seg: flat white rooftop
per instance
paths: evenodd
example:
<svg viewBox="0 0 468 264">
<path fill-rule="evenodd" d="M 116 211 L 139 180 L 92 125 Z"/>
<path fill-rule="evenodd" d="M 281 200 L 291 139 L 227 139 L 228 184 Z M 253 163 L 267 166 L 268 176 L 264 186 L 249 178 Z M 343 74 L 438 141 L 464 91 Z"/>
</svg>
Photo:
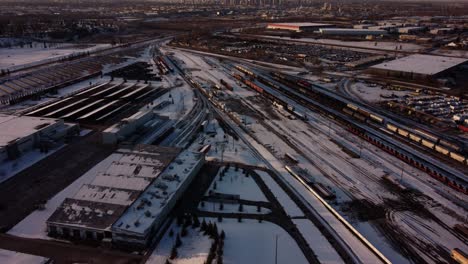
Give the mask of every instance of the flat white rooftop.
<svg viewBox="0 0 468 264">
<path fill-rule="evenodd" d="M 388 70 L 392 71 L 409 72 L 420 74 L 429 75 L 433 75 L 441 72 L 461 64 L 468 62 L 468 59 L 441 56 L 425 55 L 420 54 L 416 54 L 405 57 L 393 60 L 389 62 L 385 62 L 371 67 L 373 69 Z"/>
<path fill-rule="evenodd" d="M 34 117 L 26 116 L 22 116 L 6 115 L 0 114 L 0 147 L 3 147 L 16 140 L 29 136 L 46 127 L 54 124 L 58 122 L 57 119 Z"/>
<path fill-rule="evenodd" d="M 199 153 L 186 150 L 179 155 L 161 174 L 138 198 L 114 224 L 111 230 L 133 233 L 143 235 L 149 230 L 169 201 L 192 172 L 203 160 L 203 156 Z"/>
<path fill-rule="evenodd" d="M 296 22 L 292 23 L 271 23 L 267 25 L 270 26 L 284 26 L 301 27 L 312 27 L 329 26 L 334 26 L 331 24 L 320 23 L 306 22 Z"/>
<path fill-rule="evenodd" d="M 39 256 L 16 252 L 3 249 L 0 249 L 0 263 L 5 264 L 45 264 L 49 259 Z"/>
</svg>

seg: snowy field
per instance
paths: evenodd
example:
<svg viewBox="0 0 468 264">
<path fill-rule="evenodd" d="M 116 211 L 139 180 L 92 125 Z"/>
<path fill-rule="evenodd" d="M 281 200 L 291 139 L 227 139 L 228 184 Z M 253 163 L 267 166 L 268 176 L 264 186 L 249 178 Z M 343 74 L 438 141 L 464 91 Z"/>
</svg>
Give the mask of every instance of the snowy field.
<svg viewBox="0 0 468 264">
<path fill-rule="evenodd" d="M 264 221 L 261 223 L 255 220 L 243 220 L 239 223 L 236 219 L 223 219 L 221 223 L 212 218 L 205 218 L 206 222 L 215 222 L 219 232 L 224 231 L 226 235 L 224 247 L 223 263 L 230 264 L 245 264 L 274 263 L 276 237 L 278 237 L 278 263 L 292 263 L 297 264 L 308 263 L 305 257 L 296 243 L 288 233 L 280 227 L 272 223 Z M 182 245 L 178 252 L 180 256 L 171 262 L 173 263 L 182 264 L 203 264 L 206 258 L 212 241 L 189 227 L 189 236 L 182 238 Z M 146 264 L 164 264 L 175 241 L 175 236 L 169 238 L 168 231 L 148 260 Z M 180 230 L 173 224 L 172 228 L 175 234 Z"/>
<path fill-rule="evenodd" d="M 298 228 L 301 232 L 307 242 L 317 256 L 320 262 L 324 264 L 334 264 L 343 263 L 342 259 L 329 242 L 321 233 L 317 228 L 310 220 L 306 219 L 294 219 L 293 222 Z"/>
<path fill-rule="evenodd" d="M 48 263 L 48 259 L 44 257 L 32 255 L 1 249 L 0 250 L 0 263 L 3 264 L 44 264 Z"/>
<path fill-rule="evenodd" d="M 222 167 L 215 178 L 206 194 L 204 195 L 208 195 L 209 190 L 212 190 L 219 193 L 231 194 L 235 194 L 240 195 L 240 199 L 254 201 L 268 201 L 254 180 L 251 176 L 247 177 L 240 168 L 237 172 L 234 167 L 230 167 L 224 176 L 222 181 L 220 181 L 221 176 L 220 174 L 224 167 Z M 213 188 L 216 183 L 216 189 Z"/>
<path fill-rule="evenodd" d="M 399 97 L 411 94 L 411 91 L 400 91 L 384 89 L 379 85 L 375 87 L 371 87 L 367 84 L 362 82 L 356 82 L 351 84 L 349 91 L 352 95 L 354 95 L 360 99 L 370 102 L 375 103 L 387 100 L 394 99 L 396 98 L 388 98 L 392 96 Z"/>
<path fill-rule="evenodd" d="M 47 236 L 46 229 L 46 221 L 64 200 L 68 197 L 72 197 L 80 188 L 84 184 L 90 184 L 94 179 L 97 173 L 105 171 L 110 166 L 113 161 L 118 160 L 121 154 L 112 154 L 76 180 L 74 182 L 57 194 L 46 203 L 44 210 L 37 210 L 33 212 L 7 232 L 8 234 L 17 236 L 30 238 L 53 239 Z"/>
<path fill-rule="evenodd" d="M 263 171 L 258 170 L 254 171 L 259 175 L 274 195 L 277 199 L 283 208 L 290 217 L 294 217 L 303 216 L 304 214 L 302 211 L 296 204 L 286 193 L 272 178 L 269 174 Z"/>
<path fill-rule="evenodd" d="M 12 70 L 29 66 L 33 66 L 38 64 L 57 60 L 66 56 L 77 54 L 84 52 L 91 52 L 110 47 L 110 44 L 99 44 L 84 48 L 77 48 L 77 46 L 73 44 L 60 44 L 56 47 L 44 48 L 42 44 L 37 43 L 34 48 L 30 48 L 29 45 L 25 45 L 24 48 L 19 47 L 7 48 L 0 48 L 0 57 L 2 58 L 0 61 L 0 69 L 8 69 Z"/>
<path fill-rule="evenodd" d="M 204 236 L 202 232 L 199 231 L 199 228 L 193 229 L 191 227 L 187 228 L 188 235 L 181 238 L 182 244 L 180 248 L 178 248 L 178 255 L 176 259 L 171 260 L 171 264 L 204 264 L 208 254 L 212 241 L 208 236 Z M 181 228 L 174 224 L 172 224 L 147 261 L 146 264 L 165 264 L 170 254 L 176 239 L 176 235 L 181 233 Z M 169 234 L 171 229 L 175 234 L 171 236 Z"/>
</svg>

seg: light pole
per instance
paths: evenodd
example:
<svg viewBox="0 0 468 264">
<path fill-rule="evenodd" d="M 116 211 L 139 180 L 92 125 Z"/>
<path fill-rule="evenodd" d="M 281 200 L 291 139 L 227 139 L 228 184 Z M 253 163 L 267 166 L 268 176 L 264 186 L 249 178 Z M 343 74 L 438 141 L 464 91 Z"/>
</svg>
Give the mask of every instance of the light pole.
<svg viewBox="0 0 468 264">
<path fill-rule="evenodd" d="M 278 262 L 278 236 L 280 235 L 276 234 L 275 237 L 275 264 L 279 263 Z"/>
<path fill-rule="evenodd" d="M 400 177 L 400 183 L 402 183 L 404 170 L 404 164 L 402 164 L 402 169 Z"/>
</svg>

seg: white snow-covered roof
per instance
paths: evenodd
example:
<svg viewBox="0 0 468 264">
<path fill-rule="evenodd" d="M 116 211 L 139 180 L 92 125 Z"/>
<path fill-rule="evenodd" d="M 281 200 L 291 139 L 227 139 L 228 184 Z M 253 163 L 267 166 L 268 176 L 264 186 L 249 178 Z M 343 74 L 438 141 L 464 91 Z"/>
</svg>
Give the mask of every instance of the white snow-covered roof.
<svg viewBox="0 0 468 264">
<path fill-rule="evenodd" d="M 161 174 L 161 176 L 154 180 L 151 184 L 113 225 L 113 231 L 128 232 L 143 235 L 149 230 L 162 211 L 195 168 L 201 164 L 204 160 L 203 156 L 199 153 L 186 150 L 179 155 Z"/>
<path fill-rule="evenodd" d="M 89 201 L 108 203 L 112 204 L 125 205 L 130 205 L 138 196 L 140 192 L 138 191 L 124 189 L 120 189 L 91 185 L 87 184 L 82 186 L 73 198 L 75 199 Z"/>
<path fill-rule="evenodd" d="M 159 177 L 161 172 L 175 159 L 181 149 L 173 148 L 143 145 L 138 145 L 131 149 L 120 149 L 111 155 L 108 167 L 100 171 L 96 170 L 94 179 L 91 178 L 91 183 L 82 185 L 76 194 L 71 198 L 66 199 L 47 221 L 50 223 L 58 223 L 62 225 L 100 229 L 109 229 L 112 224 L 120 217 L 131 204 L 137 200 L 142 193 L 153 181 Z"/>
<path fill-rule="evenodd" d="M 123 188 L 129 190 L 135 190 L 139 191 L 143 190 L 150 184 L 151 180 L 150 178 L 139 177 L 127 176 L 117 176 L 106 174 L 100 174 L 93 180 L 92 185 L 107 187 L 112 188 Z"/>
<path fill-rule="evenodd" d="M 332 26 L 332 24 L 319 23 L 305 22 L 295 22 L 291 23 L 272 23 L 267 26 L 273 26 L 273 27 L 277 26 L 282 27 L 321 27 Z"/>
<path fill-rule="evenodd" d="M 57 119 L 23 116 L 6 115 L 0 114 L 0 148 L 9 144 L 9 143 L 18 139 L 24 138 L 39 131 L 44 128 L 57 123 L 58 121 Z"/>
<path fill-rule="evenodd" d="M 468 62 L 468 59 L 451 57 L 429 55 L 416 54 L 393 60 L 389 62 L 385 62 L 371 67 L 371 68 L 375 69 L 395 71 L 406 72 L 410 72 L 419 74 L 432 75 L 436 74 L 461 64 Z"/>
<path fill-rule="evenodd" d="M 45 257 L 33 255 L 2 249 L 0 249 L 0 263 L 5 264 L 44 264 L 46 263 L 50 260 L 46 258 Z"/>
</svg>

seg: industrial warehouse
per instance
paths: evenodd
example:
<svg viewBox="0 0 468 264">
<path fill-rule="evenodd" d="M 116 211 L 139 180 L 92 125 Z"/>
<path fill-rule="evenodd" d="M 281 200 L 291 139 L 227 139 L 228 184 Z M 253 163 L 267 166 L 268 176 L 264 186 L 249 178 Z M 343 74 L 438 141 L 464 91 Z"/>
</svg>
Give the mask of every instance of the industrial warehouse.
<svg viewBox="0 0 468 264">
<path fill-rule="evenodd" d="M 334 27 L 334 25 L 333 24 L 313 23 L 306 22 L 304 23 L 280 23 L 268 24 L 267 29 L 282 30 L 287 30 L 299 32 L 309 32 L 316 31 L 322 28 L 327 28 Z"/>
<path fill-rule="evenodd" d="M 429 55 L 417 54 L 412 55 L 386 62 L 370 67 L 371 72 L 381 75 L 397 77 L 403 77 L 413 79 L 420 79 L 437 78 L 461 67 L 465 67 L 468 61 L 468 59 Z"/>
<path fill-rule="evenodd" d="M 44 118 L 23 116 L 5 115 L 0 115 L 0 161 L 16 159 L 26 152 L 35 148 L 48 148 L 62 140 L 68 135 L 79 130 L 77 125 L 66 123 L 62 120 L 50 118 Z"/>
<path fill-rule="evenodd" d="M 147 145 L 138 145 L 130 149 L 119 149 L 89 173 L 94 173 L 94 179 L 88 184 L 84 184 L 74 196 L 66 199 L 51 216 L 47 221 L 48 234 L 53 237 L 60 237 L 75 240 L 96 240 L 113 243 L 117 246 L 122 246 L 138 248 L 145 248 L 149 240 L 150 235 L 157 231 L 164 219 L 187 188 L 204 163 L 204 154 L 187 150 L 182 152 L 177 148 L 158 147 Z"/>
</svg>

